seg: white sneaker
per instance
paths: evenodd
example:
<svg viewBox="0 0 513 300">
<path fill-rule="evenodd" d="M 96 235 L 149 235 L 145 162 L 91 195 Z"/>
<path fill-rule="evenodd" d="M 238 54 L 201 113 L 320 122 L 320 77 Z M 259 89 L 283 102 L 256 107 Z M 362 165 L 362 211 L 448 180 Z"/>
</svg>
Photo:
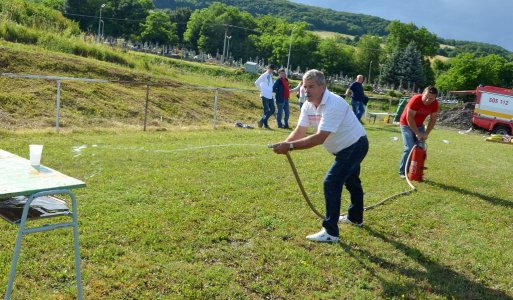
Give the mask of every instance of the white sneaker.
<svg viewBox="0 0 513 300">
<path fill-rule="evenodd" d="M 306 236 L 307 239 L 311 241 L 322 242 L 337 242 L 339 241 L 339 237 L 333 236 L 327 233 L 324 227 L 323 227 L 320 232 Z"/>
<path fill-rule="evenodd" d="M 362 227 L 363 226 L 363 222 L 361 223 L 357 223 L 350 221 L 347 217 L 347 215 L 344 215 L 339 217 L 339 223 L 350 224 L 358 227 Z"/>
</svg>

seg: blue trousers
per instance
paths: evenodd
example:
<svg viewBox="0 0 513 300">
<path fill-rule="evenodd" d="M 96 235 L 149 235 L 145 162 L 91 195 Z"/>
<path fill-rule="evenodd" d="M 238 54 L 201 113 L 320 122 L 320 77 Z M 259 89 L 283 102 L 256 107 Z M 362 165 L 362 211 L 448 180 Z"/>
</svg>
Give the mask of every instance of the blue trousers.
<svg viewBox="0 0 513 300">
<path fill-rule="evenodd" d="M 326 210 L 326 215 L 322 225 L 331 236 L 339 236 L 338 220 L 340 215 L 341 199 L 342 190 L 344 185 L 350 194 L 350 199 L 351 203 L 348 209 L 348 219 L 355 223 L 359 223 L 363 222 L 363 213 L 364 209 L 363 202 L 364 193 L 359 176 L 360 174 L 360 165 L 368 152 L 369 146 L 367 137 L 363 136 L 357 142 L 335 154 L 336 157 L 334 162 L 328 171 L 324 179 L 324 191 Z"/>
<path fill-rule="evenodd" d="M 276 102 L 277 110 L 277 116 L 276 114 L 278 128 L 280 128 L 284 127 L 288 128 L 289 126 L 288 122 L 290 114 L 290 110 L 289 101 L 286 100 L 282 102 Z M 282 119 L 284 113 L 284 119 L 282 124 Z"/>
<path fill-rule="evenodd" d="M 362 101 L 359 101 L 351 100 L 351 104 L 353 111 L 356 116 L 359 121 L 363 115 L 365 111 L 365 107 Z"/>
<path fill-rule="evenodd" d="M 406 166 L 406 170 L 409 170 L 409 163 L 407 167 L 406 162 L 409 154 L 414 145 L 418 142 L 418 140 L 414 133 L 409 126 L 405 125 L 401 125 L 400 127 L 402 135 L 404 146 L 402 155 L 400 163 L 399 172 L 400 175 L 406 175 L 405 172 L 405 166 Z M 424 126 L 423 125 L 419 127 L 418 128 L 419 132 L 425 132 Z"/>
<path fill-rule="evenodd" d="M 274 101 L 272 98 L 270 99 L 262 96 L 261 99 L 262 99 L 263 113 L 261 120 L 263 124 L 267 127 L 269 127 L 268 120 L 272 115 L 275 111 Z"/>
</svg>

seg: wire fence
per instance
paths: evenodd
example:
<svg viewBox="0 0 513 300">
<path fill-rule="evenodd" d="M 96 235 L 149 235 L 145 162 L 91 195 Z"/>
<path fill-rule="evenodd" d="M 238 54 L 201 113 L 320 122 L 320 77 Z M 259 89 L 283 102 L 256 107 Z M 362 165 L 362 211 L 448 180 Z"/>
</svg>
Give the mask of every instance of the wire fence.
<svg viewBox="0 0 513 300">
<path fill-rule="evenodd" d="M 31 74 L 2 73 L 1 76 L 14 81 L 12 85 L 20 86 L 21 81 L 29 81 L 24 90 L 24 94 L 31 94 L 35 97 L 44 98 L 48 97 L 48 91 L 44 93 L 34 86 L 45 85 L 40 83 L 34 84 L 34 81 L 45 81 L 55 83 L 55 131 L 59 133 L 63 118 L 71 119 L 78 118 L 80 114 L 84 115 L 110 119 L 129 119 L 141 120 L 143 131 L 146 131 L 149 124 L 166 121 L 171 122 L 179 120 L 178 115 L 186 115 L 197 120 L 203 120 L 205 115 L 197 115 L 191 107 L 184 109 L 180 112 L 180 107 L 184 108 L 183 103 L 176 94 L 186 95 L 192 91 L 202 90 L 208 92 L 200 94 L 202 98 L 199 104 L 204 112 L 206 106 L 212 109 L 211 118 L 212 126 L 215 130 L 219 122 L 220 112 L 220 102 L 223 94 L 232 93 L 246 94 L 246 98 L 258 98 L 257 90 L 190 85 L 184 85 L 176 83 L 163 83 L 147 81 L 128 81 L 73 77 L 54 76 Z M 115 105 L 105 91 L 109 89 L 116 90 L 119 96 L 124 98 L 122 104 Z M 120 85 L 131 86 L 130 90 L 131 96 L 120 90 Z M 62 94 L 68 90 L 67 105 L 63 105 Z M 35 111 L 50 107 L 36 103 Z M 8 94 L 10 83 L 1 85 L 6 89 L 4 95 Z M 227 116 L 230 105 L 226 104 L 224 111 Z M 67 108 L 67 117 L 63 110 L 63 106 Z M 96 102 L 96 106 L 89 103 L 94 99 Z M 256 108 L 258 102 L 253 101 L 252 105 Z M 188 99 L 197 97 L 197 95 L 189 95 Z M 187 106 L 193 106 L 189 102 Z M 32 113 L 37 117 L 38 113 Z M 171 91 L 175 92 L 174 96 Z M 119 105 L 123 106 L 115 108 Z"/>
</svg>

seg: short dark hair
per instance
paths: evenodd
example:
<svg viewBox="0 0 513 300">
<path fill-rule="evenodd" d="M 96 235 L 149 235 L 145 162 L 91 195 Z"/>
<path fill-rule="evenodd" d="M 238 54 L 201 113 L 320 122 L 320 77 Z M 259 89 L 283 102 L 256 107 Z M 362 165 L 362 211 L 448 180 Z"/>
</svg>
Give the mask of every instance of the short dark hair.
<svg viewBox="0 0 513 300">
<path fill-rule="evenodd" d="M 273 64 L 269 64 L 267 68 L 270 69 L 274 70 L 275 68 L 275 66 Z"/>
<path fill-rule="evenodd" d="M 438 91 L 436 87 L 429 85 L 431 86 L 429 86 L 424 89 L 424 93 L 426 93 L 426 92 L 430 94 L 438 95 Z"/>
<path fill-rule="evenodd" d="M 281 68 L 277 71 L 280 73 L 281 72 L 285 72 L 285 69 L 283 68 Z"/>
</svg>

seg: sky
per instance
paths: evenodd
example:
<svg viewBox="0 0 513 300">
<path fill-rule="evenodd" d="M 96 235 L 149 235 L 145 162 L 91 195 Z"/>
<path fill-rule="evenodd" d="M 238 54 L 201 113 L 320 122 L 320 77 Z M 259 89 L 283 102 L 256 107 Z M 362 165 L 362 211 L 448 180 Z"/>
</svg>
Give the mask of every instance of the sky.
<svg viewBox="0 0 513 300">
<path fill-rule="evenodd" d="M 481 42 L 502 46 L 505 50 L 513 51 L 513 0 L 385 0 L 289 0 L 293 2 L 333 9 L 333 10 L 357 13 L 380 17 L 387 20 L 398 20 L 404 23 L 413 23 L 418 27 L 424 27 L 441 38 Z"/>
</svg>

